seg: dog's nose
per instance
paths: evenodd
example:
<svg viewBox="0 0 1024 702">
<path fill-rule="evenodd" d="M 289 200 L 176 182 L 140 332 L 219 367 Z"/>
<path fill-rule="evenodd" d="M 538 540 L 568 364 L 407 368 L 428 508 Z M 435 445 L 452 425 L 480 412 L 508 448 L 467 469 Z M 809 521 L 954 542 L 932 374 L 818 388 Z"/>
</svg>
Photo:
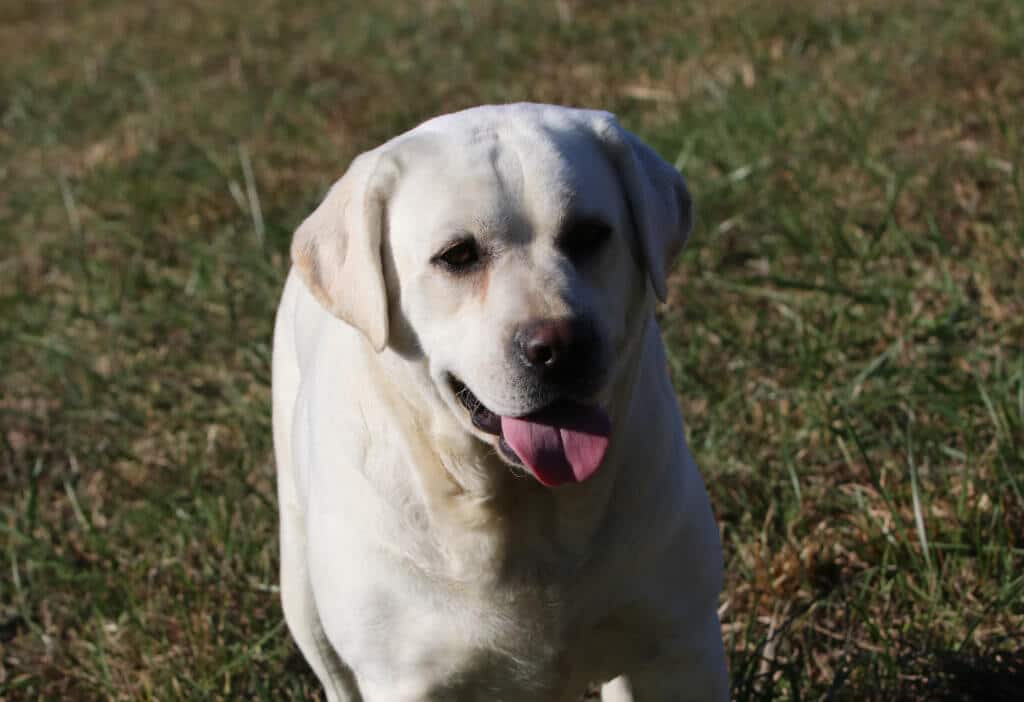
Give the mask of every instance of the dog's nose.
<svg viewBox="0 0 1024 702">
<path fill-rule="evenodd" d="M 583 394 L 589 393 L 602 382 L 606 368 L 606 350 L 600 334 L 595 325 L 580 317 L 535 320 L 522 325 L 512 337 L 513 352 L 533 377 L 545 385 L 562 391 Z"/>
<path fill-rule="evenodd" d="M 575 334 L 573 321 L 566 319 L 559 320 L 542 320 L 525 325 L 519 330 L 516 342 L 520 350 L 520 355 L 528 366 L 538 370 L 554 370 L 566 361 L 573 347 Z"/>
</svg>

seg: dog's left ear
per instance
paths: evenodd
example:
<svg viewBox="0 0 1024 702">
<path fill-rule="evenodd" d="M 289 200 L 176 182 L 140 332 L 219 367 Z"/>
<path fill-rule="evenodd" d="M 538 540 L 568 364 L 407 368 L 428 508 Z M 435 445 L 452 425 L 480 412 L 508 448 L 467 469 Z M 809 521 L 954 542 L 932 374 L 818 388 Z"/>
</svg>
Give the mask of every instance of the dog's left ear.
<svg viewBox="0 0 1024 702">
<path fill-rule="evenodd" d="M 684 178 L 677 170 L 637 137 L 620 126 L 614 115 L 606 113 L 592 126 L 598 137 L 608 150 L 620 174 L 631 212 L 634 227 L 651 283 L 659 300 L 664 301 L 667 295 L 667 274 L 672 263 L 684 246 L 693 226 L 694 216 L 691 197 Z"/>
<path fill-rule="evenodd" d="M 394 184 L 394 173 L 387 158 L 375 150 L 361 155 L 354 160 L 343 177 L 333 185 L 321 204 L 296 230 L 291 247 L 291 257 L 297 271 L 309 289 L 329 312 L 362 332 L 377 352 L 386 346 L 389 332 L 388 303 L 382 264 L 382 243 L 386 221 L 384 208 Z"/>
</svg>

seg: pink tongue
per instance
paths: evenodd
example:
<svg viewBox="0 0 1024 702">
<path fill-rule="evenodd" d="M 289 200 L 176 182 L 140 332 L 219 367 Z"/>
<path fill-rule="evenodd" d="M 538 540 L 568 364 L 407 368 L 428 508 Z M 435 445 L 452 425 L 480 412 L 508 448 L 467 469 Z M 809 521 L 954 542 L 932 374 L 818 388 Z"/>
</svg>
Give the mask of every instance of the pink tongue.
<svg viewBox="0 0 1024 702">
<path fill-rule="evenodd" d="M 501 417 L 501 427 L 503 438 L 521 460 L 530 468 L 541 483 L 547 486 L 555 486 L 569 482 L 583 482 L 598 469 L 607 449 L 611 427 L 609 416 L 602 409 L 569 402 L 564 402 L 525 417 Z"/>
</svg>

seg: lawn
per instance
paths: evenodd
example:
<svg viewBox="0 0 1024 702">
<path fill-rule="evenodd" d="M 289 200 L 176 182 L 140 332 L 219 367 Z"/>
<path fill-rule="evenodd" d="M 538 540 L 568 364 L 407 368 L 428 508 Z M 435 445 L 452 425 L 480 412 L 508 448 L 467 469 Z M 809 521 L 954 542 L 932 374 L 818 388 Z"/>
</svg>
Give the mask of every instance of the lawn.
<svg viewBox="0 0 1024 702">
<path fill-rule="evenodd" d="M 700 218 L 660 314 L 691 444 L 706 477 L 726 544 L 727 578 L 721 608 L 736 700 L 1017 699 L 1024 688 L 1024 2 L 881 2 L 441 2 L 318 3 L 227 0 L 220 2 L 5 1 L 0 17 L 0 700 L 313 700 L 319 689 L 286 632 L 278 602 L 275 498 L 270 429 L 269 371 L 272 316 L 286 271 L 290 233 L 355 154 L 432 115 L 479 103 L 529 100 L 608 108 L 687 174 Z"/>
</svg>

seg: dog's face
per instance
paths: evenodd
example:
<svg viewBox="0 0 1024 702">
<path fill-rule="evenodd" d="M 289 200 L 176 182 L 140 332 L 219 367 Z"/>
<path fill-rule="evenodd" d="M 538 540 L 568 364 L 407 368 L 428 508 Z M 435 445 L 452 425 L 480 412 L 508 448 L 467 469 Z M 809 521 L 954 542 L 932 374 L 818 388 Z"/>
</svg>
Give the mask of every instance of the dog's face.
<svg viewBox="0 0 1024 702">
<path fill-rule="evenodd" d="M 323 223 L 314 214 L 297 234 L 293 254 L 311 289 L 339 316 L 363 330 L 378 350 L 398 328 L 412 340 L 438 394 L 465 430 L 492 444 L 508 463 L 526 463 L 543 483 L 551 485 L 585 479 L 599 466 L 611 427 L 607 416 L 608 388 L 628 356 L 629 342 L 646 315 L 648 280 L 663 295 L 666 263 L 682 245 L 691 222 L 688 194 L 680 176 L 604 114 L 536 106 L 477 109 L 433 121 L 359 159 L 327 198 L 338 200 Z"/>
<path fill-rule="evenodd" d="M 632 228 L 616 174 L 592 137 L 578 135 L 560 141 L 507 139 L 492 133 L 469 144 L 432 136 L 406 161 L 389 210 L 390 242 L 404 312 L 439 385 L 456 387 L 466 400 L 473 396 L 496 416 L 520 416 L 533 413 L 561 398 L 590 402 L 604 385 L 614 353 L 624 342 L 627 309 L 643 296 L 647 281 L 632 242 Z"/>
</svg>

